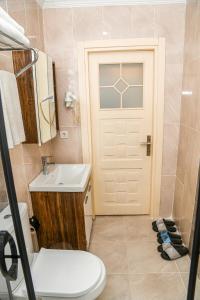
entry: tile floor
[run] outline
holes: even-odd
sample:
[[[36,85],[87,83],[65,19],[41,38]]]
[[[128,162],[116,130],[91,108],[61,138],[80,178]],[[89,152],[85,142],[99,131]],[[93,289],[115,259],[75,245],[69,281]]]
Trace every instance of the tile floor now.
[[[186,300],[186,289],[189,267],[189,257],[185,257],[178,260],[169,262],[162,259],[157,251],[156,233],[152,231],[150,218],[146,216],[121,216],[111,217],[97,217],[94,223],[92,236],[91,240],[90,251],[100,257],[105,263],[107,270],[107,284],[104,291],[98,300]]]

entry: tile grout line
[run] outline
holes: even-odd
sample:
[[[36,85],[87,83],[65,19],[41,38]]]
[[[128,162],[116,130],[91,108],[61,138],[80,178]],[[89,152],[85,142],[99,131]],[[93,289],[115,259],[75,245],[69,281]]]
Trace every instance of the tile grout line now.
[[[180,272],[178,273],[181,281],[182,285],[183,286],[186,293],[187,295],[187,288],[186,287],[183,279]]]

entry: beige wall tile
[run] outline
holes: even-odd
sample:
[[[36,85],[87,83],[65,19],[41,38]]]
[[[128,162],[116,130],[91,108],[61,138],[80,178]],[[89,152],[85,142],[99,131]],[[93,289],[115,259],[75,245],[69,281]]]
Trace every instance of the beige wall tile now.
[[[189,0],[188,2],[186,14],[186,22],[187,20],[186,33],[185,38],[187,42],[185,45],[185,56],[186,58],[191,60],[196,58],[199,57],[199,50],[200,44],[199,42],[200,38],[199,31],[200,19],[199,2],[197,1],[193,1]]]
[[[15,19],[20,25],[24,27],[25,31],[27,29],[26,26],[26,16],[25,5],[25,1],[23,0],[7,0],[7,7],[9,15]]]
[[[156,35],[161,36],[166,38],[166,55],[167,63],[182,63],[183,50],[184,44],[184,36],[185,26],[184,28],[185,20],[185,6],[180,4],[171,4],[169,5],[158,5],[156,8]]]
[[[38,43],[39,45],[38,44],[39,49],[44,50],[44,36],[43,21],[43,12],[42,8],[38,5],[38,11],[39,27],[39,32]]]
[[[47,51],[54,59],[67,48],[71,46],[72,44],[73,38],[72,15],[72,10],[70,9],[46,9],[48,10],[44,10],[44,27],[45,43],[45,47]]]
[[[184,183],[184,178],[187,166],[188,166],[190,159],[190,152],[187,150],[191,148],[190,140],[191,142],[191,131],[190,129],[186,127],[181,125],[180,129],[179,144],[178,152],[177,169],[177,176],[182,183]]]
[[[163,158],[163,163],[162,174],[165,175],[174,175],[176,174],[177,156],[178,149],[179,131],[179,126],[175,124],[165,124],[164,127],[164,131]]]
[[[187,5],[186,18],[185,50],[184,57],[183,88],[182,90],[191,91],[193,95],[187,96],[182,96],[181,109],[181,118],[180,137],[178,154],[177,173],[177,177],[175,191],[175,198],[173,214],[178,221],[179,227],[184,239],[185,243],[191,247],[192,242],[190,240],[194,214],[195,201],[198,171],[200,156],[200,132],[199,121],[200,107],[199,103],[200,87],[199,83],[200,75],[200,58],[199,54],[200,44],[200,32],[199,28],[200,22],[200,6],[198,1],[188,1]]]
[[[69,134],[69,138],[67,139],[62,139],[58,137],[57,138],[53,140],[53,151],[56,163],[81,163],[82,161],[82,156],[81,151],[82,151],[80,143],[80,128],[78,127],[68,127],[62,129],[67,129]]]
[[[180,122],[180,114],[181,102],[182,82],[182,77],[183,69],[182,64],[166,64],[165,75],[165,95],[164,122],[167,123],[174,123],[179,124]],[[173,79],[172,81],[172,77],[173,75]]]
[[[38,6],[36,1],[34,0],[28,0],[30,1],[25,1],[25,5],[26,21],[26,34],[29,35],[39,36],[39,27],[38,10]]]
[[[27,181],[28,184],[31,183],[32,180],[36,178],[35,177],[41,172],[41,163],[36,163],[34,164],[25,164],[25,168]]]
[[[170,217],[172,213],[172,209],[174,200],[175,182],[175,176],[176,175],[172,176],[168,175],[170,176],[162,176],[161,195],[161,206],[160,215],[163,217]]]
[[[131,28],[131,11],[131,7],[127,6],[105,6],[107,7],[103,7],[103,11],[102,12],[103,16],[102,24],[102,28],[99,29],[100,33],[100,37],[102,37],[102,33],[103,31],[109,33],[104,37],[109,38],[126,38],[131,37],[132,33]]]
[[[41,13],[41,9],[38,4],[35,0],[28,0],[30,1],[25,1],[26,22],[26,33],[27,35],[31,41],[32,48],[33,47],[38,48],[41,50],[43,50],[44,46],[43,35],[43,20],[42,22],[43,17]]]
[[[70,79],[69,76],[68,72],[66,72],[67,68],[67,66],[64,70],[64,68],[56,68],[56,81],[58,84],[57,92],[58,104],[59,126],[60,125],[61,127],[66,126],[73,125],[73,121],[71,112],[65,107],[64,102],[65,95],[68,89]]]
[[[182,215],[183,215],[183,219],[180,225],[181,231],[183,231],[184,237],[187,244],[188,246],[189,244],[191,231],[192,227],[194,211],[195,201],[196,197],[197,181],[199,165],[199,161],[200,157],[199,158],[200,148],[200,133],[195,131],[194,131],[192,132],[191,133],[191,148],[189,148],[190,154],[190,160],[187,168],[185,172],[184,182],[184,186],[183,201],[184,205]]]
[[[53,148],[52,144],[53,142],[51,139],[50,141],[44,144],[40,147],[39,148],[40,156],[52,156],[53,154]]]
[[[191,62],[186,60],[185,62],[186,64],[184,70],[185,70],[183,84],[183,90],[190,91],[192,91],[192,95],[188,96],[183,96],[182,99],[181,121],[181,124],[183,124],[188,127],[196,128],[196,117],[197,105],[199,101],[199,95],[200,89],[199,85],[196,84],[200,76],[199,66],[200,66],[196,60]]]
[[[180,178],[176,177],[175,187],[174,200],[173,212],[173,216],[176,222],[180,230],[180,225],[183,219],[183,215],[184,205],[183,201],[184,185],[179,179]]]
[[[24,144],[23,147],[23,155],[24,163],[27,164],[31,164],[38,163],[38,159],[40,158],[40,153],[39,148],[37,144]]]
[[[24,166],[23,154],[22,145],[18,145],[20,146],[16,146],[14,149],[10,150],[10,156],[12,167],[12,171],[13,173],[15,186],[17,195],[18,201],[26,201],[28,197],[28,193],[26,175],[25,170],[23,166]]]
[[[1,52],[0,57],[0,69],[3,70],[10,72],[13,72],[12,57],[11,53],[7,53],[5,51],[3,55]]]
[[[93,7],[91,8],[73,8],[73,27],[74,39],[77,41],[92,40],[96,40],[101,38],[102,34],[102,8],[98,7]]]
[[[155,25],[156,18],[155,20],[156,14],[156,6],[151,5],[147,6],[140,5],[136,6],[132,6],[131,9],[131,14],[132,12],[131,19],[131,37],[135,38],[139,37],[150,38],[154,38],[155,34],[156,24]]]

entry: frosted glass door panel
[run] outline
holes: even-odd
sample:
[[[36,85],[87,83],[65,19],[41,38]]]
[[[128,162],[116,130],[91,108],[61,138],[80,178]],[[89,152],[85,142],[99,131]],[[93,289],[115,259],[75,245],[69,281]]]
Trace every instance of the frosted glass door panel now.
[[[121,106],[121,100],[120,95],[116,90],[111,87],[102,87],[100,90],[100,108],[106,109],[107,108],[120,108]]]
[[[123,95],[123,100],[122,104],[123,108],[138,108],[143,106],[143,87],[139,87],[133,86],[131,87],[129,87],[125,93]]]
[[[122,64],[122,76],[125,81],[130,85],[142,85],[143,83],[143,64],[141,63],[124,63],[126,64]]]
[[[120,63],[118,64],[99,64],[99,75],[100,97],[100,109],[109,109],[138,108],[143,108],[143,63]]]
[[[120,64],[101,64],[99,68],[100,74],[100,86],[110,86],[114,85],[116,81],[120,78]]]

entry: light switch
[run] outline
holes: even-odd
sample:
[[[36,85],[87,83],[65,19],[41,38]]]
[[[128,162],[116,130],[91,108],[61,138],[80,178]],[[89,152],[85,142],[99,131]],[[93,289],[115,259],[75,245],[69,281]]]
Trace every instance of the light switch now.
[[[67,130],[61,130],[60,133],[60,138],[63,139],[68,139],[69,138],[69,134]]]

